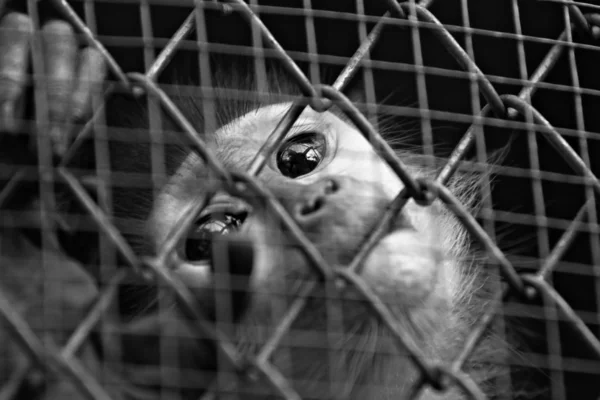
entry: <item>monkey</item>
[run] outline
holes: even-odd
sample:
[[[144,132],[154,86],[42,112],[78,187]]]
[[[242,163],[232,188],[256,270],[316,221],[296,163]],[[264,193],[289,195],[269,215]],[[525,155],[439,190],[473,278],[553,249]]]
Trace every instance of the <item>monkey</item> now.
[[[312,284],[312,291],[269,361],[303,399],[386,399],[407,396],[420,374],[406,349],[402,348],[351,283],[336,289],[319,279],[304,253],[264,199],[243,190],[236,195],[227,191],[203,158],[183,146],[164,147],[177,154],[165,161],[169,175],[165,184],[145,192],[146,200],[130,194],[140,188],[127,188],[116,195],[117,225],[130,234],[133,247],[141,254],[156,256],[187,210],[195,208],[215,192],[176,246],[171,274],[194,294],[197,307],[226,332],[240,353],[254,356],[269,340],[301,291]],[[360,131],[335,105],[323,113],[307,107],[274,152],[268,157],[256,179],[279,202],[329,266],[348,267],[368,235],[404,185]],[[360,267],[359,277],[389,311],[398,325],[429,360],[449,363],[489,297],[484,288],[486,278],[469,261],[471,251],[465,229],[438,199],[426,207],[409,200]],[[196,398],[208,391],[214,379],[224,379],[233,389],[219,393],[219,398],[265,399],[278,397],[261,379],[257,381],[230,373],[217,354],[218,344],[211,339],[196,337],[172,293],[139,280],[139,286],[158,290],[135,307],[137,311],[119,327],[124,360],[123,389],[114,396],[126,398]],[[297,94],[290,80],[277,71],[266,90],[244,89],[244,79],[228,78],[235,94],[217,88],[214,103],[217,125],[205,127],[202,106],[212,104],[194,90],[186,92],[181,84],[171,87],[176,105],[200,133],[212,155],[233,175],[249,170],[254,157],[292,104],[288,98]],[[122,107],[118,101],[107,113],[108,124],[129,126],[133,131],[147,136],[148,109],[133,106]],[[470,372],[482,385],[497,372],[491,365],[503,352],[493,339],[474,356]],[[134,141],[127,147],[119,139],[124,133],[115,127],[108,133],[117,139],[111,147],[111,170],[145,162],[132,155],[143,146]],[[423,156],[401,150],[398,154],[415,177],[433,178],[438,170]],[[449,183],[451,189],[468,207],[474,207],[476,176],[461,175]],[[459,399],[465,397],[453,387],[443,391],[425,390],[426,399]],[[109,360],[114,350],[114,333],[103,336],[101,353]],[[165,117],[164,135],[181,134],[171,120]],[[173,348],[166,360],[158,347],[164,337]],[[168,367],[171,388],[159,379]],[[226,289],[219,287],[224,274]]]
[[[405,349],[401,348],[364,299],[350,286],[338,291],[322,283],[296,242],[289,238],[289,231],[260,196],[219,191],[198,215],[176,248],[173,274],[195,294],[199,306],[218,327],[221,323],[239,351],[254,356],[268,341],[305,285],[312,282],[316,287],[270,360],[303,399],[404,398],[420,374]],[[291,216],[328,265],[348,267],[371,230],[404,185],[347,116],[334,105],[327,112],[319,112],[307,107],[264,165],[257,179]],[[390,223],[384,236],[374,247],[360,268],[360,277],[390,311],[401,330],[407,333],[429,361],[450,362],[460,343],[489,299],[487,286],[496,277],[486,276],[470,261],[472,254],[466,232],[450,211],[438,200],[425,207],[411,200]],[[291,106],[290,94],[298,91],[280,71],[270,73],[269,89],[259,94],[255,86],[242,90],[245,80],[227,76],[216,90],[214,101],[220,128],[200,133],[213,155],[233,174],[247,172],[256,154]],[[186,212],[205,199],[217,178],[198,154],[186,148],[173,150],[177,155],[166,183],[156,189],[150,202],[128,192],[124,196],[134,204],[121,210],[121,230],[134,233],[135,246],[140,252],[156,256]],[[135,342],[141,333],[164,329],[163,336],[192,337],[174,300],[170,300],[172,315],[164,316],[170,323],[160,323],[156,313],[131,322],[124,347],[131,350],[132,377],[136,364],[149,362],[149,352]],[[205,382],[193,374],[187,378],[178,377],[180,385],[205,386],[188,392],[183,397],[196,398],[212,381],[225,361],[212,360],[215,344],[207,340],[202,351],[180,341],[177,369],[184,365],[193,370],[209,370]],[[484,387],[501,369],[492,365],[504,356],[503,342],[491,334],[472,359],[470,372]],[[177,85],[165,88],[184,115],[202,132],[204,121],[201,112],[205,101],[195,90]],[[237,383],[229,394],[220,392],[218,398],[277,398],[265,385],[224,375]],[[467,207],[475,207],[475,188],[481,176],[460,175],[448,185]],[[433,178],[438,169],[427,163],[427,156],[399,151],[414,177]],[[124,160],[136,162],[119,139],[111,149],[115,166]],[[438,393],[428,388],[424,399],[458,399],[464,396],[453,389]],[[158,369],[156,374],[140,378],[152,387],[161,379]],[[226,270],[219,269],[215,252],[229,259]],[[142,109],[138,123],[127,121],[137,128],[148,118]],[[225,273],[225,290],[215,287]],[[177,132],[171,126],[162,132]],[[162,357],[156,353],[154,363]]]

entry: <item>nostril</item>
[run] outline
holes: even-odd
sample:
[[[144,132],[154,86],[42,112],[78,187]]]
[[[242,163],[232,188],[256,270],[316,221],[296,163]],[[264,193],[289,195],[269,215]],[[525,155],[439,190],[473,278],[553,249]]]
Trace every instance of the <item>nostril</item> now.
[[[300,209],[300,215],[307,215],[317,211],[323,206],[324,202],[323,198],[319,196],[304,204]]]
[[[324,194],[330,194],[334,193],[338,191],[339,187],[338,183],[333,179],[327,179],[326,183],[325,181]]]
[[[328,197],[335,194],[341,188],[337,180],[329,178],[318,182],[307,187],[306,194],[303,195],[303,200],[296,207],[296,215],[300,217],[306,217],[317,212],[327,206]]]

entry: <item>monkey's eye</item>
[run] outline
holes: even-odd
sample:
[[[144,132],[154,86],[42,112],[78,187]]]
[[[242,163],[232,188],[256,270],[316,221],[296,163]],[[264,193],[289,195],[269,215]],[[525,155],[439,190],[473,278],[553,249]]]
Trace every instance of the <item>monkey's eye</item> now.
[[[294,178],[305,175],[313,171],[321,162],[324,156],[326,148],[326,141],[324,135],[314,132],[307,132],[293,137],[283,144],[277,153],[276,158],[276,163],[277,167],[284,176]]]
[[[237,231],[243,222],[245,215],[238,215],[223,213],[216,213],[207,215],[197,221],[186,239],[184,251],[186,261],[194,263],[206,263],[210,262],[212,255],[212,240],[215,235],[226,235],[231,233]]]

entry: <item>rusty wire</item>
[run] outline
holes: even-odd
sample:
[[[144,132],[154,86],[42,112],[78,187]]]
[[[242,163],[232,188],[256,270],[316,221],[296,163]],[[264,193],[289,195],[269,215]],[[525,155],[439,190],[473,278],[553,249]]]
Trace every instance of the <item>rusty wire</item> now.
[[[99,50],[121,85],[138,94],[143,91],[154,96],[179,125],[192,144],[192,148],[209,166],[223,184],[223,189],[238,195],[261,196],[286,226],[316,272],[324,280],[337,280],[340,291],[350,287],[360,295],[389,330],[400,346],[408,353],[422,374],[412,393],[416,396],[428,384],[441,391],[453,384],[473,399],[485,398],[479,387],[461,369],[494,317],[503,298],[516,295],[526,299],[542,293],[546,301],[556,306],[599,359],[600,342],[546,279],[572,240],[577,228],[585,218],[590,203],[584,204],[555,248],[545,260],[537,273],[521,276],[476,220],[445,186],[474,142],[478,118],[466,132],[435,181],[416,180],[369,122],[341,92],[349,80],[368,59],[369,51],[386,29],[384,21],[395,18],[406,19],[415,26],[425,22],[444,46],[471,77],[487,102],[478,116],[481,120],[493,113],[499,118],[514,120],[520,115],[531,117],[535,126],[571,166],[600,196],[600,183],[589,167],[554,128],[530,103],[530,99],[572,41],[570,29],[576,29],[592,38],[599,18],[584,15],[576,2],[564,1],[572,22],[560,36],[517,96],[499,94],[491,82],[449,32],[428,9],[433,1],[398,3],[394,0],[387,0],[389,8],[363,42],[333,86],[313,86],[252,9],[243,0],[227,0],[227,12],[239,12],[258,32],[299,86],[303,94],[274,130],[253,162],[248,175],[231,175],[209,150],[193,127],[155,81],[187,36],[196,29],[196,12],[192,11],[145,74],[126,73],[65,0],[51,0],[55,7],[82,33],[89,44]],[[508,286],[496,296],[464,342],[463,347],[450,366],[437,365],[427,360],[409,336],[397,327],[391,312],[361,278],[359,267],[382,235],[386,224],[411,200],[426,206],[437,198],[446,203],[475,239],[479,241],[500,267]],[[307,105],[321,112],[330,106],[334,101],[353,122],[395,172],[405,185],[364,244],[349,267],[329,266],[276,199],[256,179],[270,154],[287,133]],[[211,338],[236,371],[247,374],[257,372],[258,379],[263,379],[284,399],[300,398],[283,375],[269,363],[270,356],[306,303],[306,299],[318,284],[313,282],[306,284],[267,342],[255,356],[239,354],[230,339],[209,322],[195,303],[187,287],[171,274],[173,246],[183,231],[175,232],[155,259],[139,259],[101,209],[86,192],[82,184],[68,169],[68,163],[82,141],[90,132],[99,110],[80,132],[57,168],[53,168],[47,153],[39,159],[42,185],[49,185],[57,176],[67,184],[95,222],[134,270],[148,278],[161,280],[181,301],[190,326],[204,337]],[[98,381],[81,369],[75,355],[114,298],[116,288],[124,276],[120,273],[113,277],[61,352],[44,346],[0,291],[0,317],[29,356],[34,365],[46,366],[74,382],[84,395],[92,399],[110,399]],[[17,189],[27,173],[21,169],[0,192],[0,207]],[[207,201],[188,210],[181,225],[189,224]],[[14,380],[21,382],[32,367],[26,366],[16,373]],[[43,123],[45,116],[37,115],[37,124]],[[46,213],[50,213],[53,205],[48,201]],[[46,231],[53,232],[53,226],[49,222]],[[209,398],[213,394],[210,390],[205,396]],[[104,94],[110,96],[112,88]]]

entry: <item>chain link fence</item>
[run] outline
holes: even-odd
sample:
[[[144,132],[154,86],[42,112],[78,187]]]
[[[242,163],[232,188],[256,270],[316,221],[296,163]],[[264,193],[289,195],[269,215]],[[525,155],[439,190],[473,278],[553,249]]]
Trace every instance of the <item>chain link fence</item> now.
[[[570,365],[584,375],[600,378],[600,342],[598,338],[598,311],[578,313],[553,285],[553,274],[582,230],[590,232],[590,260],[582,276],[592,281],[598,297],[598,229],[595,198],[600,192],[600,183],[593,171],[594,157],[586,143],[595,137],[585,128],[583,112],[598,113],[590,107],[586,109],[581,98],[598,96],[598,91],[580,86],[578,74],[586,60],[577,60],[576,53],[581,48],[596,52],[600,29],[600,7],[576,1],[507,0],[513,33],[496,32],[517,47],[519,78],[509,83],[522,87],[517,94],[504,94],[497,89],[502,79],[486,75],[474,58],[473,37],[494,34],[493,30],[483,31],[469,26],[470,4],[467,0],[454,2],[463,26],[443,25],[444,15],[434,15],[434,0],[400,2],[381,0],[378,6],[388,9],[379,17],[357,15],[361,32],[361,43],[331,86],[313,83],[265,24],[259,16],[271,10],[241,0],[174,2],[171,6],[190,13],[155,58],[152,51],[145,51],[145,72],[127,72],[105,46],[116,38],[97,36],[93,1],[29,0],[21,12],[13,11],[0,1],[4,13],[0,41],[4,50],[1,89],[3,130],[7,136],[20,123],[11,113],[23,91],[26,78],[19,63],[31,57],[35,119],[31,122],[37,157],[24,163],[3,156],[4,182],[0,195],[4,229],[31,228],[29,219],[6,208],[8,203],[36,185],[40,196],[33,208],[42,233],[36,245],[2,243],[3,248],[16,248],[12,255],[4,251],[1,269],[14,262],[34,284],[33,289],[58,283],[22,266],[43,266],[48,277],[68,276],[54,292],[85,293],[81,298],[44,300],[37,306],[47,309],[38,321],[23,316],[30,310],[14,299],[27,291],[0,286],[0,314],[6,337],[1,340],[16,344],[26,360],[10,366],[9,378],[0,390],[0,399],[27,398],[22,389],[27,384],[50,389],[50,382],[71,382],[73,391],[47,392],[47,398],[82,397],[97,399],[116,398],[108,384],[99,379],[101,363],[87,355],[93,345],[92,331],[99,329],[116,300],[119,286],[128,279],[127,269],[117,269],[108,249],[115,249],[140,278],[159,281],[173,292],[189,319],[190,330],[215,342],[221,360],[234,370],[268,386],[283,399],[301,398],[286,378],[269,360],[318,283],[309,284],[295,301],[267,344],[255,354],[240,354],[231,338],[204,317],[188,288],[172,276],[173,251],[203,205],[196,205],[155,257],[139,257],[110,218],[108,201],[102,186],[103,172],[99,169],[97,180],[83,180],[68,166],[85,140],[98,131],[106,114],[103,100],[122,90],[155,97],[195,151],[222,181],[224,191],[262,197],[302,247],[309,262],[322,279],[353,287],[392,334],[397,345],[406,350],[421,375],[411,392],[416,399],[427,386],[442,392],[457,387],[467,398],[482,399],[486,396],[463,367],[509,299],[521,305],[543,297],[546,336],[552,399],[566,398],[564,371]],[[438,198],[448,206],[501,272],[504,283],[463,342],[461,350],[451,364],[430,361],[399,326],[385,305],[356,271],[384,233],[384,227],[411,199],[425,205]],[[256,178],[277,139],[285,136],[306,107],[325,112],[334,102],[374,146],[405,186],[348,268],[331,268],[277,201]],[[264,157],[256,157],[247,174],[231,174],[210,150],[196,129],[156,81],[180,49],[190,42],[199,49],[200,72],[210,69],[206,53],[212,51],[205,31],[204,10],[241,15],[251,29],[255,54],[276,59],[302,92],[263,147]],[[521,272],[497,244],[497,238],[445,187],[487,124],[532,132],[554,148],[556,158],[567,163],[574,173],[572,180],[585,188],[585,197],[561,228],[560,238],[535,262],[535,270]],[[409,30],[412,44],[396,51],[411,51],[422,119],[437,118],[435,112],[427,112],[426,76],[445,73],[442,69],[429,68],[423,58],[420,37],[426,29],[456,61],[473,92],[472,114],[461,122],[469,124],[435,180],[416,179],[360,110],[342,93],[352,78],[364,69],[367,83],[375,68],[369,54],[392,26]],[[70,138],[59,130],[47,129],[60,104],[60,90],[46,92],[42,46],[47,45],[39,33],[59,32],[61,27],[40,24],[41,9],[50,9],[73,26],[88,47],[80,58],[80,74],[90,77],[87,84],[99,85],[107,69],[113,80],[102,89],[100,100],[94,99],[94,114]],[[93,220],[101,235],[99,248],[106,250],[103,272],[100,291],[58,250],[57,230],[73,230],[60,214],[53,194],[57,185],[65,185]],[[555,127],[531,102],[540,90],[563,90],[545,81],[560,60],[566,60],[575,104],[575,128],[568,132]],[[523,2],[529,7],[553,7],[561,16],[564,29],[557,38],[542,38],[524,35],[518,14]],[[306,20],[308,65],[319,61],[313,19],[321,15],[306,0],[301,8],[273,7],[272,13],[295,12]],[[530,146],[530,177],[536,193],[533,225],[549,226],[540,189],[545,178]],[[572,337],[591,359],[568,361],[562,360],[558,320],[568,323]],[[147,50],[152,42],[151,1],[123,2],[123,6],[138,7]],[[525,61],[526,41],[545,43],[550,49],[529,76]],[[50,320],[65,321],[48,309],[58,304],[77,310],[69,319],[73,326],[54,327]],[[40,325],[49,331],[58,328],[70,332],[59,348],[57,335],[40,334]],[[228,383],[218,382],[202,398],[211,398]],[[77,87],[74,96],[86,97],[89,87]],[[26,53],[18,52],[20,40],[31,44]],[[90,99],[80,99],[72,113],[84,115],[77,107]],[[210,87],[210,78],[201,75],[202,87]],[[577,137],[579,145],[574,148],[568,137]],[[459,34],[466,38],[462,44],[456,39]],[[367,95],[367,103],[374,103],[374,97]]]

